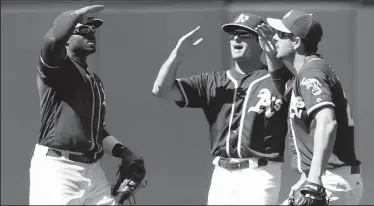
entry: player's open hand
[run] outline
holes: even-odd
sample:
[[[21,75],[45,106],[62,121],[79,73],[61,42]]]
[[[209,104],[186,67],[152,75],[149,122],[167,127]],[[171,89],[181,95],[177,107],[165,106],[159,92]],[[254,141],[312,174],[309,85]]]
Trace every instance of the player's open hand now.
[[[79,9],[74,12],[75,13],[81,16],[80,23],[83,24],[84,24],[93,20],[93,16],[97,14],[101,11],[104,10],[104,6],[102,5],[90,5],[92,6],[87,6]]]
[[[274,39],[275,31],[269,25],[262,23],[261,25],[257,26],[255,30],[258,32],[259,36],[259,43],[262,49],[263,49],[267,56],[271,58],[275,58],[277,54],[277,48]]]
[[[173,52],[175,52],[178,56],[182,56],[182,57],[186,54],[193,48],[199,45],[203,40],[203,38],[198,38],[200,39],[196,40],[196,37],[200,28],[200,25],[193,30],[181,37],[178,42]]]

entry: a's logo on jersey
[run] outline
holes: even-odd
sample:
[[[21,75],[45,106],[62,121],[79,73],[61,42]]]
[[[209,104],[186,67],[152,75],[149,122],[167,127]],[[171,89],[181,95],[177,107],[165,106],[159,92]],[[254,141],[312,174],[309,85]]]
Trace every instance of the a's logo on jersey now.
[[[307,79],[304,77],[301,82],[300,84],[301,86],[305,86],[307,90],[310,90],[311,89],[313,95],[320,95],[322,92],[321,88],[319,87],[321,87],[321,83],[316,79],[315,78],[311,78]]]
[[[241,22],[239,23],[243,23],[249,19],[249,16],[242,13],[237,19],[235,22],[236,23]]]
[[[280,110],[283,103],[281,99],[277,99],[276,97],[272,96],[270,91],[268,90],[270,89],[263,88],[265,89],[261,89],[258,94],[257,97],[261,98],[260,99],[255,106],[251,107],[246,111],[249,112],[255,112],[259,114],[263,113],[265,110],[265,116],[268,118],[270,118],[275,112]],[[274,102],[273,107],[271,107],[272,103],[273,102]]]
[[[302,110],[305,106],[305,104],[301,97],[299,96],[295,96],[294,92],[292,92],[290,104],[289,109],[291,119],[292,117],[293,119],[295,115],[296,116],[299,118],[301,118]]]

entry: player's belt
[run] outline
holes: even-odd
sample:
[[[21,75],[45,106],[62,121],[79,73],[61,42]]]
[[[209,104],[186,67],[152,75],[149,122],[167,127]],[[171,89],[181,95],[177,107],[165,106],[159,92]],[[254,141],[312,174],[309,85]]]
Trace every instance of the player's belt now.
[[[360,174],[360,165],[356,165],[358,166],[351,166],[351,174]]]
[[[235,162],[234,162],[227,158],[220,158],[218,161],[218,166],[219,166],[228,170],[232,170],[245,169],[250,167],[250,160],[243,160]],[[258,158],[257,161],[257,167],[265,166],[268,164],[268,160],[264,158]]]
[[[83,154],[76,154],[70,153],[67,151],[61,151],[56,149],[50,148],[48,148],[48,150],[46,154],[47,156],[58,157],[64,157],[72,161],[88,164],[91,164],[97,161],[99,158],[96,159],[88,158]]]

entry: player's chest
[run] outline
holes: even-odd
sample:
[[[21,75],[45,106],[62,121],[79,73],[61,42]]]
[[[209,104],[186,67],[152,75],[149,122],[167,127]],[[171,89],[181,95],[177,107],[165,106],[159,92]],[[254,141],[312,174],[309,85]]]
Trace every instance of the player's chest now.
[[[274,113],[278,111],[282,108],[283,102],[280,96],[275,89],[271,81],[270,77],[266,76],[262,78],[258,78],[254,80],[249,79],[240,83],[235,84],[232,90],[227,90],[230,91],[230,95],[233,103],[226,106],[231,107],[233,104],[236,110],[240,110],[245,114],[264,114],[268,117],[271,117]]]
[[[105,94],[103,85],[101,81],[97,76],[90,72],[84,72],[86,73],[81,72],[82,80],[80,84],[78,84],[73,93],[72,98],[76,101],[78,100],[80,105],[84,106],[84,105],[88,108],[92,108],[88,105],[92,105],[93,108],[94,106],[94,110],[105,110],[106,104]]]

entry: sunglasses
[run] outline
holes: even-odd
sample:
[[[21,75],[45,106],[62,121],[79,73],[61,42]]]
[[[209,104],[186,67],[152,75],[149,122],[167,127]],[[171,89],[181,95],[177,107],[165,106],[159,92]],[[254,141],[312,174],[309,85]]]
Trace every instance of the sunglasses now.
[[[277,34],[280,39],[283,39],[292,38],[296,36],[291,33],[287,33],[277,30]]]
[[[230,38],[234,39],[233,38],[236,36],[240,37],[241,38],[246,39],[251,38],[257,36],[255,33],[243,31],[231,31],[229,32]]]
[[[74,29],[73,34],[80,35],[88,35],[92,33],[95,33],[96,29],[95,31],[96,28],[94,26],[82,25]]]

